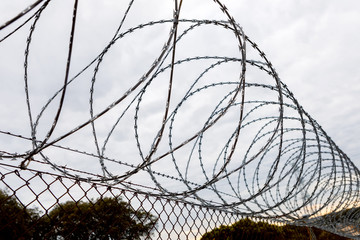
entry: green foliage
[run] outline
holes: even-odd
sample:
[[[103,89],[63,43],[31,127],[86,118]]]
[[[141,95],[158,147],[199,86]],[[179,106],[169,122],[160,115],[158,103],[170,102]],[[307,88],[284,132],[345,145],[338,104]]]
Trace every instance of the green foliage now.
[[[247,218],[245,218],[229,226],[221,226],[212,230],[212,231],[206,233],[202,236],[201,240],[255,240],[253,239],[262,240],[306,240],[310,239],[309,234],[310,229],[305,227],[289,225],[280,226],[271,224],[264,222],[255,222]],[[328,232],[318,229],[312,229],[316,236],[317,240],[345,240],[349,238],[347,238],[338,236]]]
[[[30,210],[25,210],[21,204],[13,197],[8,195],[4,192],[0,190],[0,239],[27,239],[31,236],[33,232],[32,225],[32,220],[37,217],[36,211]]]
[[[142,210],[135,211],[126,203],[118,199],[112,198],[104,198],[99,200],[95,204],[88,202],[81,202],[77,203],[70,201],[59,205],[52,210],[49,215],[53,228],[54,236],[48,239],[56,239],[60,236],[75,240],[79,239],[140,239],[141,236],[149,234],[150,230],[154,228],[157,219],[152,215]]]
[[[211,231],[202,236],[201,240],[211,240],[224,239],[228,240],[253,239],[270,239],[272,240],[279,239],[283,240],[284,239],[281,227],[263,222],[255,223],[257,222],[251,221],[248,217],[237,222],[230,226],[222,226]]]
[[[1,223],[0,228],[0,239],[47,239],[51,240],[64,239],[74,240],[91,239],[139,239],[143,236],[149,236],[156,225],[157,218],[151,214],[141,209],[136,211],[127,203],[118,198],[103,198],[93,202],[78,202],[70,201],[60,204],[55,207],[46,215],[40,218],[39,212],[34,210],[25,210],[16,200],[0,190],[0,208],[1,214],[0,219]]]

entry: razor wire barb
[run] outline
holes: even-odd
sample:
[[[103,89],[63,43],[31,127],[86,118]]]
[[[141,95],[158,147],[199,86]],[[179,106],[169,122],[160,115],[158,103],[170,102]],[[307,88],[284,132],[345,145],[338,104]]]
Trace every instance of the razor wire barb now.
[[[77,41],[78,22],[77,15],[83,6],[75,0],[72,8],[71,25],[67,42],[67,55],[63,83],[40,104],[31,90],[42,85],[45,79],[35,80],[30,70],[34,62],[30,59],[38,51],[33,46],[39,25],[54,1],[39,0],[0,26],[0,46],[15,37],[16,33],[28,28],[23,66],[23,76],[27,116],[31,131],[0,129],[0,138],[31,143],[31,148],[18,147],[16,153],[11,146],[0,149],[1,165],[5,169],[16,165],[20,171],[35,171],[50,167],[51,172],[84,182],[112,186],[121,186],[127,190],[166,199],[171,199],[210,208],[271,221],[318,227],[338,234],[355,238],[359,235],[359,203],[360,173],[357,167],[333,141],[316,121],[305,111],[283,81],[279,77],[272,64],[258,45],[247,36],[222,2],[215,0],[209,3],[219,7],[225,19],[219,20],[182,18],[182,1],[174,1],[172,18],[151,21],[134,25],[127,23],[129,17],[136,9],[134,0],[129,1],[114,34],[99,53],[89,61],[79,63],[72,57]],[[128,47],[144,48],[144,52],[140,59],[146,61],[144,45],[127,46],[134,43],[126,39],[137,34],[157,28],[166,30],[160,51],[153,51],[153,59],[148,66],[140,61],[133,64],[145,70],[130,80],[117,76],[125,87],[117,87],[115,98],[106,101],[96,92],[107,91],[102,85],[103,77],[102,69],[117,59],[111,55]],[[199,32],[209,34],[208,29],[224,33],[234,47],[231,52],[231,56],[220,48],[217,55],[197,55],[197,50],[186,45],[189,38]],[[77,84],[84,81],[88,82],[87,94],[79,95],[81,99],[87,99],[86,117],[77,125],[70,121],[71,128],[65,128],[63,115],[72,109],[66,101],[72,96],[67,92],[77,88]],[[341,221],[336,217],[323,217],[336,212],[341,213]],[[86,146],[76,147],[71,143],[81,143],[86,140]],[[78,157],[83,157],[88,162],[81,165]],[[51,111],[55,112],[49,121],[47,114]],[[116,67],[122,69],[120,63]]]

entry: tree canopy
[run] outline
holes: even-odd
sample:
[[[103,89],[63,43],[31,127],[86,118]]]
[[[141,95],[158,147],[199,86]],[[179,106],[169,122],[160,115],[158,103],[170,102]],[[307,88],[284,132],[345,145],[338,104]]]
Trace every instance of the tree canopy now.
[[[8,196],[6,192],[0,190],[0,239],[27,239],[32,233],[31,227],[32,225],[32,221],[37,218],[37,213],[33,210],[29,209],[29,210],[24,209],[22,205],[13,197]]]
[[[0,190],[0,239],[47,239],[51,240],[60,239],[80,240],[87,239],[139,239],[143,236],[149,236],[155,227],[157,219],[154,215],[142,209],[135,210],[126,202],[118,198],[109,198],[107,197],[98,199],[95,201],[81,202],[69,201],[57,205],[46,214],[40,217],[40,212],[35,209],[24,208],[13,196],[9,196],[4,192]]]
[[[286,225],[280,226],[263,222],[255,222],[249,219],[250,218],[245,218],[229,226],[221,226],[212,230],[212,231],[206,233],[202,236],[201,240],[255,240],[253,239],[262,240],[306,240],[310,239],[309,234],[310,229],[306,227],[297,226],[291,225]],[[312,228],[313,233],[315,234],[317,240],[350,240],[347,238],[343,237],[321,230],[316,228]]]

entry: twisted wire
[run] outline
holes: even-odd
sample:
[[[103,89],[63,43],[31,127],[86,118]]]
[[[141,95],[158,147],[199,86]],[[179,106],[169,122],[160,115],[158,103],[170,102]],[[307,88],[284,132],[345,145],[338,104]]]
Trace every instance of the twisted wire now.
[[[33,148],[13,153],[7,148],[0,149],[1,161],[17,161],[22,169],[41,163],[62,174],[89,182],[101,182],[110,185],[121,184],[135,191],[142,191],[146,188],[156,189],[157,195],[195,202],[207,207],[219,208],[249,216],[310,226],[315,226],[334,232],[346,232],[346,225],[353,236],[360,227],[353,223],[359,207],[360,173],[355,165],[318,124],[302,107],[293,94],[279,77],[272,64],[258,45],[247,36],[222,2],[213,0],[223,13],[224,20],[181,19],[182,1],[174,1],[173,19],[156,20],[123,29],[131,13],[135,10],[135,0],[129,1],[115,32],[101,52],[89,62],[81,63],[83,67],[76,73],[70,70],[74,64],[71,60],[76,33],[78,1],[74,0],[64,82],[41,106],[36,118],[30,85],[33,81],[30,76],[33,35],[37,31],[36,27],[51,0],[35,2],[19,14],[0,26],[0,43],[10,40],[14,33],[30,25],[24,56],[24,86],[28,119],[24,124],[30,124],[30,133],[17,134],[0,128],[0,137],[10,137],[31,142]],[[131,82],[127,90],[119,89],[116,99],[98,111],[95,106],[99,101],[95,92],[102,88],[100,72],[112,52],[129,37],[141,31],[152,29],[158,26],[167,28],[167,35],[161,49],[153,61],[136,81]],[[237,46],[232,56],[224,55],[195,55],[182,44],[194,34],[207,28],[220,29],[233,37],[232,44]],[[88,99],[89,117],[78,125],[73,125],[71,130],[61,129],[62,115],[67,108],[68,91],[90,71],[88,96],[79,96]],[[123,159],[109,149],[116,148],[126,152],[128,145],[117,139],[116,134],[121,131],[133,133],[131,145],[137,151],[127,158]],[[87,170],[86,163],[81,166],[75,159],[61,160],[53,153],[69,153],[92,160],[97,159],[98,163],[96,170]],[[87,131],[91,137],[86,144],[94,146],[83,150],[67,145],[66,140],[81,141],[78,136]],[[40,124],[46,112],[52,109],[56,100],[55,115],[47,128]],[[159,85],[167,87],[161,105],[155,101],[159,94],[155,88]],[[110,130],[103,134],[100,119],[111,118],[106,122]],[[152,126],[145,124],[152,116],[161,115],[160,119]],[[37,132],[49,129],[43,138]],[[331,214],[338,212],[341,216],[341,224],[338,218]],[[148,106],[158,109],[149,114]],[[63,165],[65,160],[74,166]],[[31,10],[36,12],[29,16]]]

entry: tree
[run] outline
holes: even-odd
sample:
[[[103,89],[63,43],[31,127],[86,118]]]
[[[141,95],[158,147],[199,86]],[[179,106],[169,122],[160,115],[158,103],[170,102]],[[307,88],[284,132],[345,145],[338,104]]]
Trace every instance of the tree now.
[[[36,218],[37,215],[35,211],[31,209],[27,210],[18,202],[14,196],[10,196],[4,191],[0,190],[0,239],[29,239],[34,231],[32,228],[32,220]]]
[[[49,214],[49,218],[53,227],[49,239],[58,239],[59,236],[70,240],[85,239],[140,239],[140,237],[150,235],[152,229],[155,227],[157,219],[149,213],[143,210],[133,210],[129,204],[118,198],[104,198],[96,201],[96,203],[86,202],[78,202],[78,203],[71,201],[61,204],[54,208]]]
[[[126,202],[118,198],[100,198],[93,202],[78,202],[70,201],[57,205],[47,214],[40,218],[40,212],[34,209],[25,209],[14,197],[10,197],[4,192],[0,190],[0,239],[47,239],[52,240],[65,239],[74,240],[91,239],[95,240],[106,239],[139,239],[144,236],[149,236],[155,227],[157,219],[155,216],[142,209],[135,210]]]
[[[254,239],[265,240],[269,239],[274,240],[279,240],[292,239],[290,238],[284,238],[281,227],[264,222],[259,222],[257,223],[247,218],[240,220],[232,225],[228,226],[222,226],[204,234],[200,240],[218,240],[222,239],[227,240],[237,240]]]
[[[202,236],[201,240],[251,240],[255,239],[260,240],[309,240],[309,235],[307,227],[288,225],[279,226],[271,224],[264,222],[254,222],[248,218],[244,218],[230,226],[221,226],[212,230],[212,231],[206,233]],[[316,236],[317,240],[349,240],[348,238],[342,237],[322,230],[320,229],[314,228],[312,229]]]

